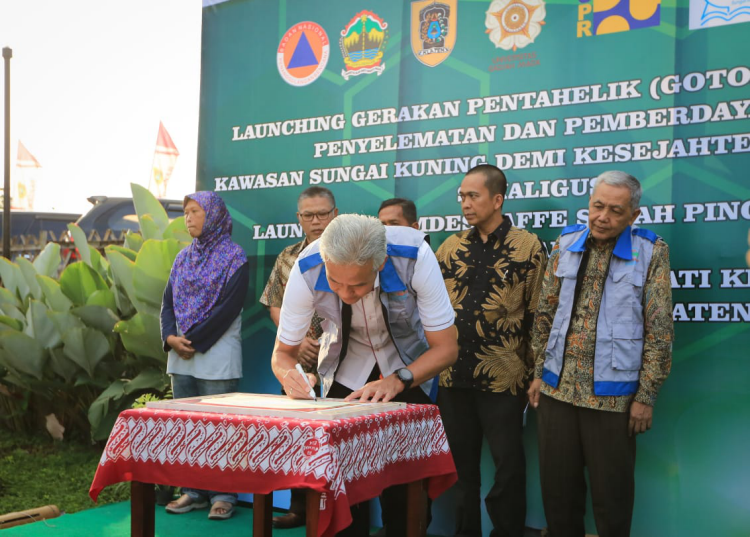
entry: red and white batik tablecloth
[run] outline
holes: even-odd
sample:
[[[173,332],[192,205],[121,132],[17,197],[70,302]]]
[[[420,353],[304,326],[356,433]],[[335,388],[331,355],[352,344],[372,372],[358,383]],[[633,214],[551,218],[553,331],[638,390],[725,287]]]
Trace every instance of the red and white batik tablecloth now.
[[[322,493],[318,535],[331,536],[351,523],[349,506],[377,496],[388,486],[426,479],[429,497],[436,498],[456,481],[455,468],[437,406],[428,405],[409,405],[403,409],[360,417],[330,421],[149,409],[135,409],[122,412],[116,421],[103,453],[89,493],[94,501],[104,487],[122,481],[136,481],[232,492],[247,492],[266,494],[274,490],[307,487]]]

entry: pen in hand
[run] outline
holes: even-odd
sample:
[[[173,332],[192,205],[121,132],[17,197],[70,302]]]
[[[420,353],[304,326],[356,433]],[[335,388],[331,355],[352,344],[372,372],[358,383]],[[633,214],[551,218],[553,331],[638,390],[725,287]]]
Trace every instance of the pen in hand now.
[[[315,401],[317,400],[314,390],[307,375],[304,371],[298,362],[295,367],[296,367],[297,371],[301,374],[305,382],[309,389],[309,394],[311,398]]]

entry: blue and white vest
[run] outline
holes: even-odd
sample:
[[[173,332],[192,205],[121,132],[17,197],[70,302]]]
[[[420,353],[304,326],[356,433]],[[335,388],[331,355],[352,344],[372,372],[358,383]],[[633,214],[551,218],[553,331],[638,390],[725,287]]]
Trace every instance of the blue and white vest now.
[[[404,364],[409,365],[429,349],[426,339],[417,307],[417,295],[411,285],[419,248],[424,242],[424,234],[412,228],[397,226],[386,226],[387,259],[379,275],[380,283],[380,299],[386,313],[390,336]],[[341,360],[345,359],[351,318],[345,324],[342,314],[342,301],[329,287],[324,264],[319,252],[319,242],[315,241],[299,255],[299,267],[304,280],[314,295],[314,310],[324,320],[322,324],[323,332],[318,363],[323,395],[328,393]],[[430,396],[433,380],[429,380],[419,386],[426,394]]]
[[[594,368],[594,394],[601,396],[620,396],[634,394],[638,389],[644,341],[643,289],[657,236],[649,230],[628,226],[618,238],[614,249],[604,287],[597,323]],[[556,388],[559,384],[568,331],[571,318],[578,273],[589,230],[585,225],[577,224],[564,229],[560,238],[558,267],[555,274],[561,281],[559,301],[550,332],[542,379],[547,384]]]

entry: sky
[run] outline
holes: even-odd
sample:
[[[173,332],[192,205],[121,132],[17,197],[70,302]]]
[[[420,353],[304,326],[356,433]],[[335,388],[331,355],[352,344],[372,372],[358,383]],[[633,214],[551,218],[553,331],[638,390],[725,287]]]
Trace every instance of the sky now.
[[[83,213],[91,206],[86,198],[93,195],[130,196],[130,182],[148,186],[159,123],[163,122],[180,154],[167,188],[167,198],[179,199],[195,190],[200,80],[201,0],[130,0],[126,2],[107,0],[1,0],[0,5],[0,47],[11,47],[13,54],[10,67],[11,93],[10,163],[12,178],[16,172],[16,155],[19,139],[42,166],[37,173],[36,210]],[[5,100],[4,66],[1,70],[0,99]],[[0,121],[5,121],[4,105],[0,104]],[[4,128],[0,128],[0,139],[5,143]]]

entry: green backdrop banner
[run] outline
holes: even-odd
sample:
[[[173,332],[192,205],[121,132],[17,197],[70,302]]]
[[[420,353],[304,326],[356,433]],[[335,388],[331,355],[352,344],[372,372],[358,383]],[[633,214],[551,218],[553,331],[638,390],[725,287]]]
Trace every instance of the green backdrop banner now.
[[[374,214],[382,200],[399,195],[416,201],[422,230],[431,233],[434,249],[451,233],[466,228],[455,193],[466,170],[479,163],[494,163],[506,171],[510,184],[504,210],[517,226],[534,231],[550,246],[565,225],[585,222],[591,180],[604,170],[621,169],[641,179],[644,189],[640,225],[652,229],[670,244],[676,337],[672,372],[657,401],[653,430],[639,439],[634,535],[750,536],[750,307],[748,257],[750,206],[750,77],[750,0],[547,0],[422,0],[418,1],[304,0],[204,1],[198,189],[219,191],[228,204],[235,223],[234,236],[250,257],[252,276],[244,317],[246,390],[277,392],[268,364],[275,328],[258,300],[277,253],[303,236],[295,216],[297,195],[306,187],[319,184],[334,191],[340,211]],[[534,417],[529,422],[529,526],[543,527],[536,458]]]

